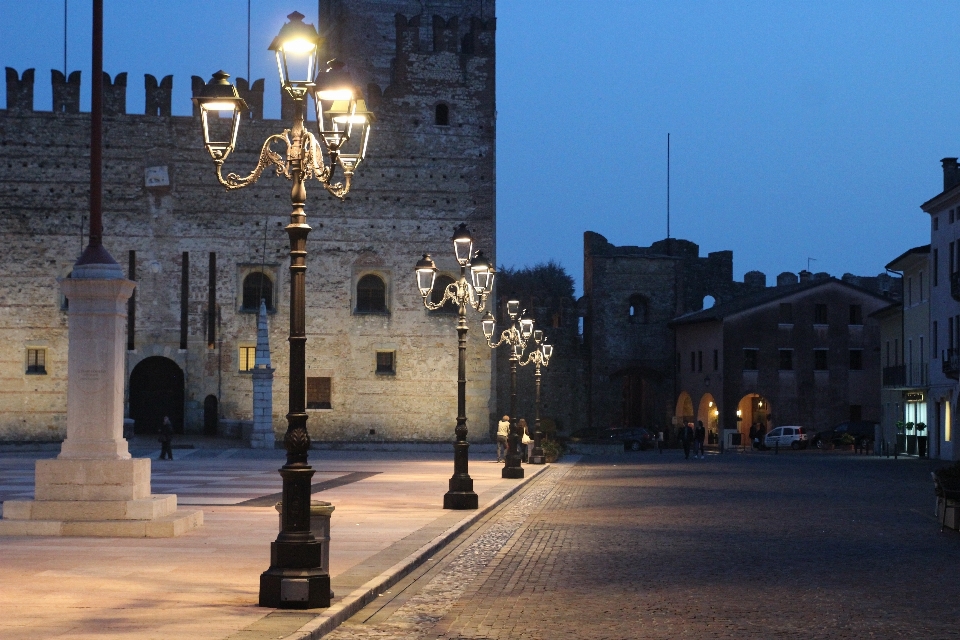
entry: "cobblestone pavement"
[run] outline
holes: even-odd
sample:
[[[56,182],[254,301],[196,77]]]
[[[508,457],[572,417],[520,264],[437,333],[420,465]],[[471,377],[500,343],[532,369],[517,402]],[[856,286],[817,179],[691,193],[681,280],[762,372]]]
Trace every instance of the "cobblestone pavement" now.
[[[630,455],[606,462],[584,461],[571,468],[553,468],[459,548],[455,558],[407,588],[401,604],[392,608],[378,599],[379,615],[369,608],[327,637],[336,640],[404,638],[590,638],[960,638],[960,533],[938,531],[930,471],[942,462],[803,452],[774,454],[709,456],[707,460],[684,460],[675,452]]]

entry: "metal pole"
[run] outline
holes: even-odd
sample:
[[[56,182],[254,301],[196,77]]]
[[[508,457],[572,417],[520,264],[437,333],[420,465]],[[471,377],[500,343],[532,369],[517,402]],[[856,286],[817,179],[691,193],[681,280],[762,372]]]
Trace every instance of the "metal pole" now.
[[[302,169],[304,101],[296,99],[294,123],[291,133],[290,163],[292,180],[291,201],[292,208],[290,224],[286,228],[290,241],[290,337],[288,426],[284,440],[287,456],[286,464],[279,470],[282,480],[282,530],[271,546],[271,567],[261,575],[260,606],[303,609],[330,606],[330,575],[322,568],[322,543],[316,540],[310,529],[311,480],[315,471],[308,465],[308,451],[310,444],[305,407],[305,296],[306,242],[309,231],[304,210],[306,194]]]
[[[521,457],[519,453],[520,431],[516,411],[517,364],[519,358],[513,350],[513,345],[511,344],[511,354],[510,358],[511,368],[511,382],[510,415],[511,425],[508,440],[508,447],[505,459],[505,465],[502,471],[502,478],[519,479],[524,477],[524,471],[521,465]]]
[[[90,213],[88,245],[77,261],[76,265],[95,264],[118,265],[111,255],[102,247],[103,228],[102,223],[102,180],[103,164],[102,159],[103,117],[103,0],[93,0],[92,57],[92,76],[90,159]]]
[[[465,399],[466,383],[466,344],[468,328],[466,320],[466,306],[468,299],[465,295],[460,301],[457,326],[458,342],[458,411],[455,432],[456,440],[454,444],[454,473],[448,484],[448,491],[444,496],[444,509],[478,509],[478,496],[473,490],[473,482],[468,472],[468,450]],[[461,266],[461,284],[465,281],[466,266]]]
[[[534,445],[533,451],[529,457],[530,464],[545,464],[545,459],[541,444],[542,437],[540,412],[541,410],[541,366],[538,359],[535,366],[535,422]]]

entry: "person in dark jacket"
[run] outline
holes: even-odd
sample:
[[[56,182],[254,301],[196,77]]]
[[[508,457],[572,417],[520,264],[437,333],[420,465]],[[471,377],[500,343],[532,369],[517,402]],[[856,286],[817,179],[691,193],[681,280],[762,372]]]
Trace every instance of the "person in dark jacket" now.
[[[694,436],[693,423],[686,423],[681,432],[681,439],[684,451],[685,459],[689,459],[691,447]]]
[[[704,459],[704,444],[706,433],[703,422],[698,420],[694,435],[694,440],[695,444],[694,453],[694,458]]]
[[[159,441],[161,444],[161,449],[160,460],[168,459],[173,461],[172,452],[172,444],[173,428],[171,420],[168,416],[164,416],[160,432]]]

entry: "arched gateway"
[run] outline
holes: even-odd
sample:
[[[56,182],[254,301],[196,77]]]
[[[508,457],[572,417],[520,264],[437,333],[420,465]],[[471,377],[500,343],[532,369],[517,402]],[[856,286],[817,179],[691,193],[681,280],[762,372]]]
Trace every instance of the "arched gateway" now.
[[[164,416],[170,417],[176,433],[183,433],[184,403],[184,375],[182,369],[172,360],[159,356],[153,356],[145,359],[136,365],[130,375],[129,397],[130,417],[135,420],[135,434],[158,434]]]

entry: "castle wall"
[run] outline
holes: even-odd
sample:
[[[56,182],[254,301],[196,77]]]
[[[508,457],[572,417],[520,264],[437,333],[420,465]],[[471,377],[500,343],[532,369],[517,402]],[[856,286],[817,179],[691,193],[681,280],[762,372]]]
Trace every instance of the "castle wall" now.
[[[342,203],[325,194],[318,183],[308,184],[307,321],[307,377],[331,377],[331,409],[311,409],[308,425],[312,438],[324,440],[452,440],[456,411],[456,320],[424,310],[412,269],[420,253],[433,252],[442,271],[455,273],[450,237],[457,223],[467,222],[479,246],[495,259],[495,113],[493,21],[471,27],[471,2],[440,2],[435,9],[448,26],[455,16],[457,49],[397,47],[397,14],[411,2],[357,2],[340,5],[343,22],[333,26],[343,40],[339,55],[379,87],[366,87],[370,105],[377,115],[367,161],[359,168],[351,194]],[[252,418],[252,376],[239,371],[239,347],[256,344],[256,313],[241,310],[243,277],[263,267],[274,281],[275,313],[268,319],[275,374],[273,420],[277,433],[286,429],[289,314],[288,240],[284,228],[289,220],[289,183],[267,172],[254,187],[228,193],[217,183],[212,162],[203,150],[199,119],[169,116],[169,107],[147,88],[151,115],[122,114],[123,102],[114,96],[115,114],[104,118],[104,245],[127,271],[133,251],[136,286],[134,346],[127,354],[127,374],[149,356],[169,357],[185,372],[184,430],[202,432],[204,398],[218,396],[221,418],[246,421]],[[66,370],[66,310],[55,279],[67,275],[84,244],[87,225],[89,116],[65,107],[58,113],[33,111],[19,77],[11,88],[8,71],[8,109],[0,111],[0,217],[6,250],[0,293],[0,440],[58,440],[65,432]],[[493,374],[491,350],[474,342],[468,350],[467,410],[472,439],[486,439]],[[255,166],[263,139],[287,126],[285,122],[246,119],[226,169],[243,175]],[[356,313],[356,282],[366,274],[377,274],[386,284],[387,313]],[[181,348],[181,292],[185,253],[187,257],[187,348]],[[30,347],[46,352],[45,374],[25,373]],[[214,340],[210,341],[210,253],[216,254]],[[376,374],[377,351],[395,352],[395,375]],[[462,53],[465,37],[489,43],[481,53]],[[441,102],[449,106],[449,125],[435,125],[435,107]],[[169,84],[154,81],[155,91],[169,91]],[[110,89],[119,92],[119,76]]]

